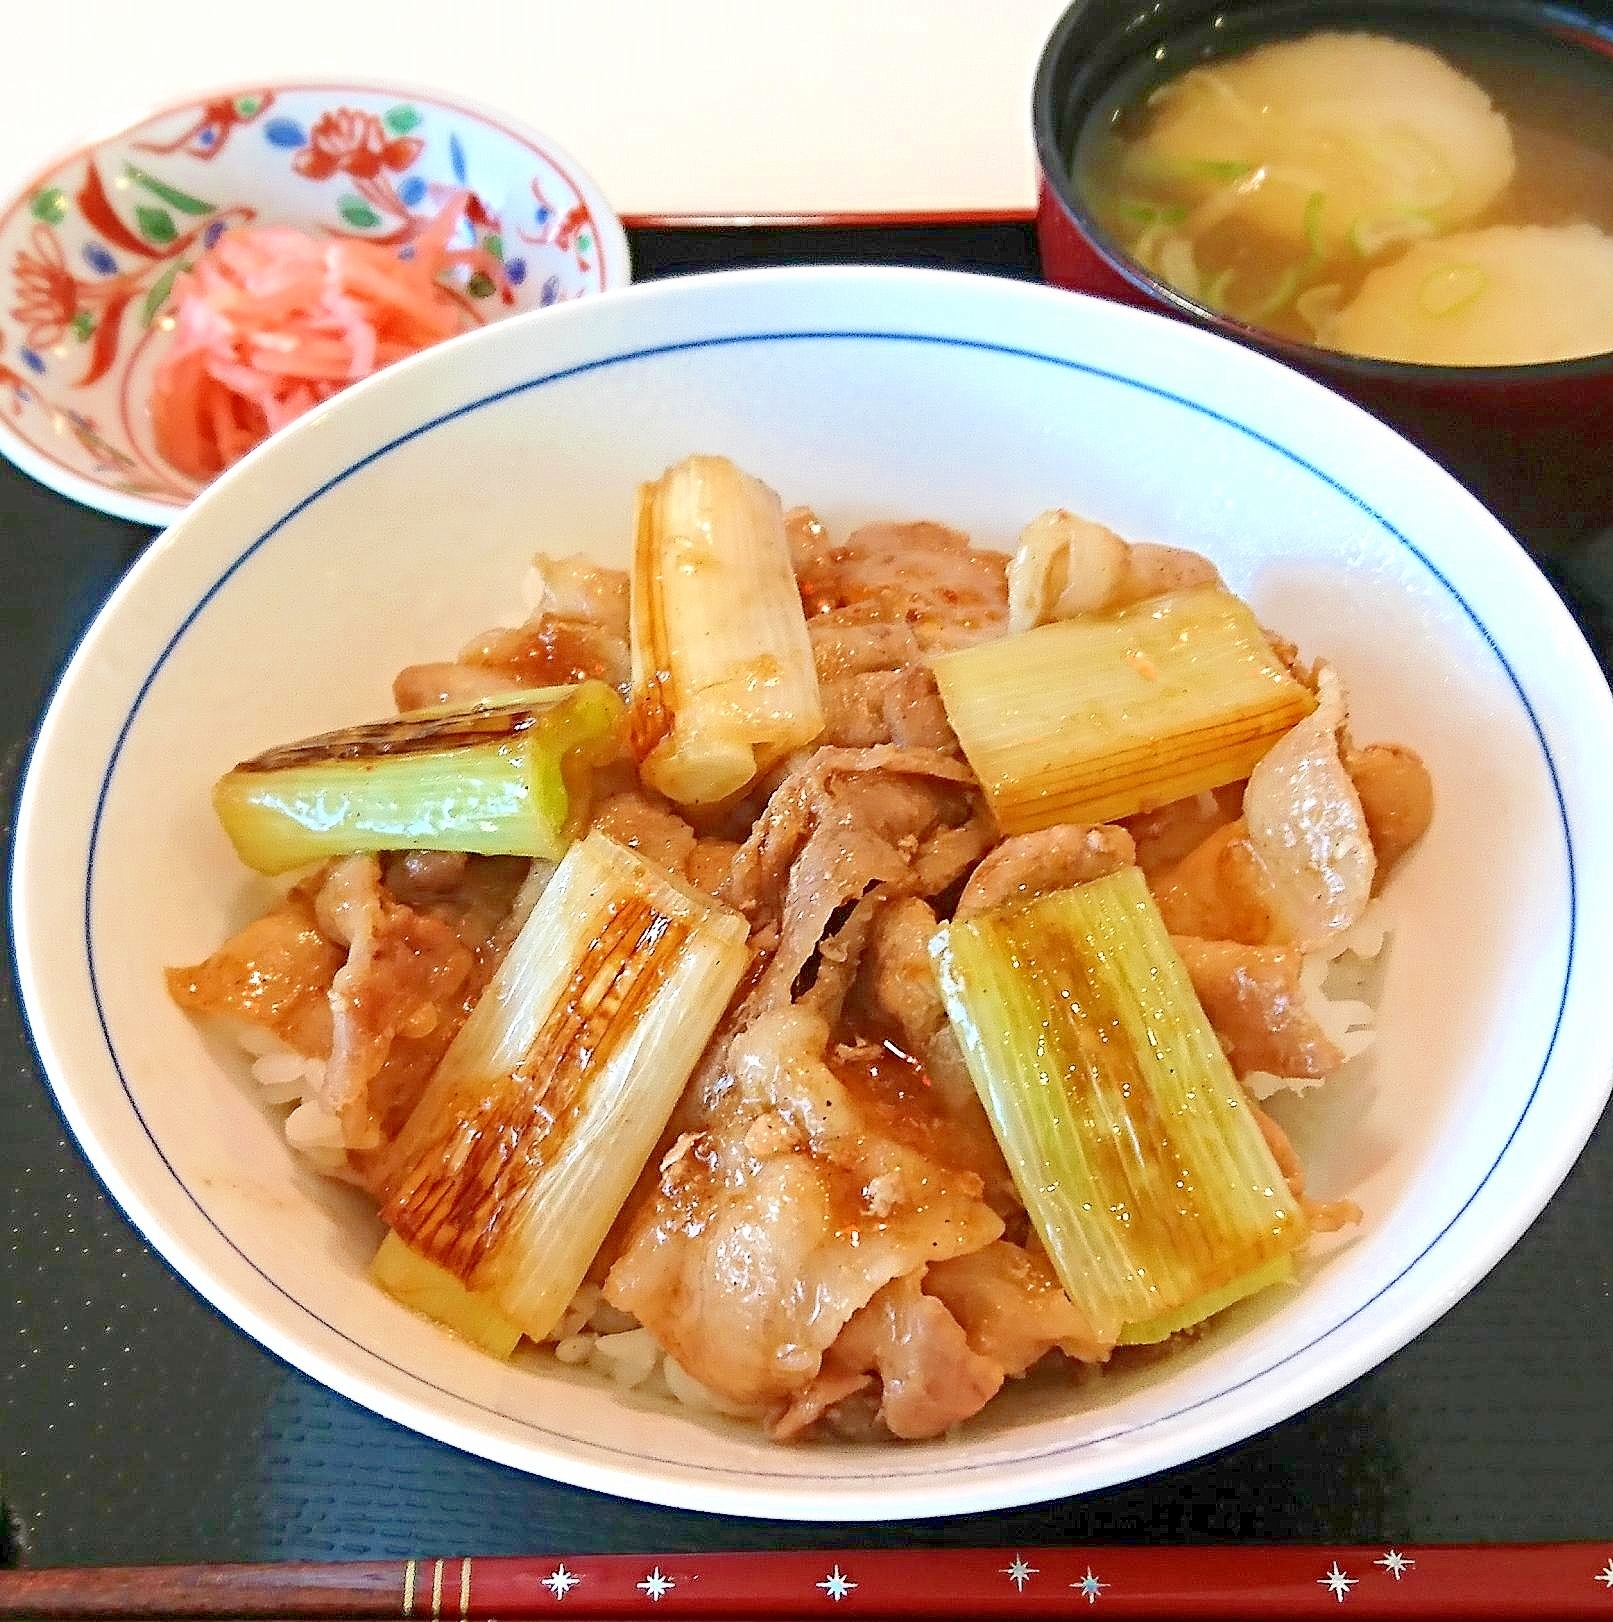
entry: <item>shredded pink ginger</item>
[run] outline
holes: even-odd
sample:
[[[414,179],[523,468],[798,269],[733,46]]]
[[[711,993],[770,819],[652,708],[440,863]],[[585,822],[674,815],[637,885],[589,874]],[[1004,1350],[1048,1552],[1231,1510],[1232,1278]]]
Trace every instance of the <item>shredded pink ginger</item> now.
[[[483,249],[449,249],[448,242],[469,204],[469,193],[459,193],[410,244],[400,247],[361,240],[321,238],[287,226],[230,229],[175,282],[170,308],[175,324],[171,346],[157,368],[151,407],[157,449],[175,467],[197,479],[212,478],[273,432],[355,381],[472,325],[463,305],[437,279],[452,266],[466,266],[502,282],[501,266]]]

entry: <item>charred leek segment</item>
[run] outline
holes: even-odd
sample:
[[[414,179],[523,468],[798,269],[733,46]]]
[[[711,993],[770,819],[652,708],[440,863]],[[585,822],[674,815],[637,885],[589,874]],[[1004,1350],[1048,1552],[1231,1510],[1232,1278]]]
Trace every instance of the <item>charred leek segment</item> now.
[[[691,456],[640,490],[631,581],[632,737],[644,780],[678,804],[707,804],[731,797],[786,754],[810,742],[824,727],[817,677],[777,494],[721,457]]]
[[[1074,889],[949,925],[931,947],[951,1023],[1025,1204],[1070,1297],[1106,1340],[1148,1340],[1189,1325],[1252,1288],[1307,1238],[1308,1226],[1245,1102],[1138,869],[1130,868]]]
[[[588,681],[573,687],[526,691],[468,706],[410,712],[386,720],[320,735],[243,762],[219,781],[213,793],[217,815],[244,862],[262,873],[280,873],[328,856],[389,849],[426,849],[558,858],[566,848],[573,793],[591,766],[616,754],[625,711],[618,695],[604,682]]]
[[[396,1245],[439,1270],[536,1340],[558,1323],[637,1178],[748,963],[745,921],[597,831],[573,846],[441,1064],[394,1146],[390,1192],[382,1211]],[[401,1297],[457,1326],[460,1306],[420,1290]],[[377,1273],[384,1285],[399,1275],[395,1262]]]
[[[1151,598],[1110,614],[1058,622],[942,655],[933,663],[946,712],[1005,832],[1012,835],[1060,823],[1109,822],[1242,779],[1282,735],[1313,710],[1315,701],[1275,656],[1248,605],[1219,587],[1203,586]]]

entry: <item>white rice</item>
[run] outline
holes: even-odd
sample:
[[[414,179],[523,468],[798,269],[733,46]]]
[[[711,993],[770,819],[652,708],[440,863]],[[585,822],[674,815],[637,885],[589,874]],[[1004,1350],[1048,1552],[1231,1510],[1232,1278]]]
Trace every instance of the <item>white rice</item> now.
[[[347,1165],[347,1159],[340,1121],[315,1098],[305,1098],[287,1116],[284,1126],[287,1142],[318,1171],[328,1174],[338,1172]]]
[[[600,1335],[595,1339],[589,1362],[592,1367],[607,1374],[617,1384],[630,1388],[642,1385],[656,1369],[662,1353],[650,1330],[642,1326],[626,1331]]]
[[[1375,1040],[1376,1009],[1372,1000],[1384,950],[1390,938],[1386,915],[1379,898],[1371,899],[1357,923],[1322,950],[1305,955],[1300,977],[1301,993],[1306,1010],[1325,1036],[1343,1053],[1346,1065],[1363,1055]],[[1263,1101],[1282,1089],[1301,1094],[1330,1078],[1287,1077],[1254,1070],[1243,1077],[1243,1085],[1256,1100]]]
[[[643,1385],[657,1373],[663,1352],[649,1330],[641,1327],[635,1317],[609,1305],[597,1283],[583,1283],[545,1344],[559,1362],[570,1367],[587,1367],[622,1387],[635,1388]]]
[[[291,1106],[282,1126],[289,1146],[315,1169],[326,1174],[342,1170],[347,1160],[339,1119],[321,1103],[320,1094],[325,1077],[326,1061],[296,1052],[265,1026],[232,1020],[230,1024],[236,1042],[251,1059],[250,1072],[262,1101],[273,1106]]]
[[[234,1033],[239,1044],[248,1054],[257,1057],[274,1053],[282,1053],[290,1051],[277,1035],[266,1027],[252,1023],[236,1022]]]
[[[263,1053],[252,1064],[252,1074],[266,1102],[277,1104],[299,1103],[306,1094],[316,1091],[323,1074],[324,1064],[288,1050]]]
[[[522,580],[520,595],[524,619],[530,620],[544,607],[549,594],[548,580],[543,565],[546,560],[540,553],[529,566]]]
[[[709,1389],[680,1365],[633,1316],[609,1305],[597,1284],[583,1284],[543,1348],[562,1366],[585,1369],[621,1388],[667,1398],[696,1410],[749,1421],[765,1417],[763,1408],[738,1404]]]
[[[755,1421],[765,1417],[766,1409],[760,1406],[739,1404],[713,1391],[694,1378],[668,1353],[663,1355],[661,1373],[666,1388],[674,1399],[696,1410],[715,1413],[739,1420]]]

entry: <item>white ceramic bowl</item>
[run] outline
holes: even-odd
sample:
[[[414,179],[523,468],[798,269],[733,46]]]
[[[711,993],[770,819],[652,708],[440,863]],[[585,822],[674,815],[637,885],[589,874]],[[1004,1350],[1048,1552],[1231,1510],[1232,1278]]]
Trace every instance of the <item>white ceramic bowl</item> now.
[[[198,492],[198,481],[167,462],[155,442],[147,401],[167,337],[163,318],[175,277],[229,227],[287,224],[317,235],[405,245],[454,194],[469,188],[480,205],[479,225],[462,224],[457,246],[478,242],[504,259],[508,281],[502,296],[485,276],[454,286],[467,322],[478,324],[628,284],[629,258],[624,230],[586,173],[551,140],[498,114],[424,89],[371,82],[288,82],[216,91],[150,115],[140,123],[62,157],[0,206],[0,453],[49,486],[94,508],[152,524],[168,524]]]
[[[185,1278],[254,1337],[321,1381],[403,1423],[490,1458],[596,1489],[706,1510],[822,1520],[924,1515],[1027,1502],[1134,1478],[1241,1439],[1327,1395],[1395,1350],[1455,1302],[1511,1245],[1558,1185],[1598,1117],[1612,1074],[1613,702],[1571,620],[1518,547],[1458,485],[1373,419],[1254,353],[1151,315],[1007,281],[922,272],[800,270],[692,278],[511,321],[400,365],[293,426],[220,480],[131,570],[67,669],[41,734],[20,808],[12,905],[21,984],[40,1054],[70,1126],[119,1203]],[[1004,546],[1040,508],[1067,503],[1129,534],[1203,548],[1271,624],[1335,659],[1350,688],[1357,737],[1406,739],[1426,756],[1439,792],[1434,828],[1389,891],[1395,931],[1379,1041],[1365,1070],[1286,1109],[1318,1194],[1356,1197],[1365,1225],[1308,1264],[1303,1289],[1259,1297],[1167,1361],[1078,1390],[1040,1384],[1013,1392],[957,1436],[925,1445],[773,1447],[756,1432],[641,1401],[541,1360],[495,1364],[387,1300],[362,1275],[379,1231],[363,1202],[300,1171],[236,1063],[167,1002],[159,970],[206,954],[260,899],[212,819],[207,790],[222,769],[267,744],[387,710],[392,672],[518,614],[528,555],[577,548],[624,559],[636,484],[692,450],[720,450],[836,524],[877,515],[935,515]]]

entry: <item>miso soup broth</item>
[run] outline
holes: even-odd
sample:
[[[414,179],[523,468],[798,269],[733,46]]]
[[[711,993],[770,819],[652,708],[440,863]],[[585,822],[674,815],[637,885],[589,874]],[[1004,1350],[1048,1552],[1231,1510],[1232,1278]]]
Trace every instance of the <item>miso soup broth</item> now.
[[[1451,365],[1523,364],[1613,351],[1613,59],[1579,43],[1496,22],[1419,16],[1390,34],[1341,24],[1230,48],[1213,28],[1180,38],[1118,82],[1078,134],[1072,172],[1097,223],[1146,270],[1201,306],[1292,340],[1390,360]]]

